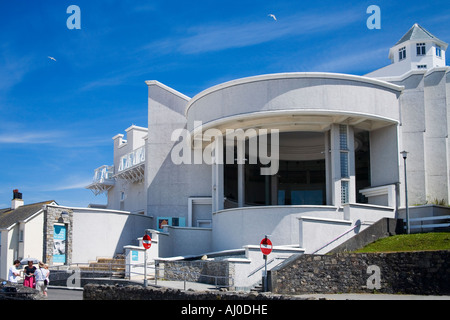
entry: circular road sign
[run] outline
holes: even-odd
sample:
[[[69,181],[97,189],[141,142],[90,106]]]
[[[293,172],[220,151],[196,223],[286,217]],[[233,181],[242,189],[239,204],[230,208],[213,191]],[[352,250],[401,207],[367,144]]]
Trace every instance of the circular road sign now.
[[[143,238],[143,245],[145,249],[149,249],[151,246],[151,239],[149,235],[147,234],[145,234]]]
[[[272,243],[269,238],[265,237],[267,238],[262,239],[261,243],[260,244],[260,248],[263,254],[266,255],[270,254],[272,251]]]

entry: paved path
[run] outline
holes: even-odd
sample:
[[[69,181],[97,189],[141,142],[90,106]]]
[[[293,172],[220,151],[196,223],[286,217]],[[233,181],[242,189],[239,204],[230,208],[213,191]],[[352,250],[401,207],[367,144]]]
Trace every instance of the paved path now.
[[[48,293],[47,300],[83,300],[83,291],[79,289],[58,288],[56,287],[49,287],[48,289]]]
[[[382,294],[308,294],[306,295],[300,295],[298,297],[319,299],[323,298],[329,300],[450,300],[450,296],[428,296],[424,295]],[[48,291],[48,300],[83,300],[83,291],[80,289],[70,289],[66,288],[50,287]],[[189,282],[184,283],[183,281],[158,281],[158,286],[161,286],[183,290],[186,285],[186,289],[191,289],[196,291],[217,290],[213,285],[199,283]],[[154,281],[149,281],[149,285],[153,285]],[[143,283],[135,283],[139,285]]]

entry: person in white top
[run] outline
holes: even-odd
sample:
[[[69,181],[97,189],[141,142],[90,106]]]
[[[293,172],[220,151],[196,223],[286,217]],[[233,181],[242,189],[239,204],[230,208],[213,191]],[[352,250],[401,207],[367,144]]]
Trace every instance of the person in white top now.
[[[8,282],[9,281],[13,283],[17,283],[17,277],[20,276],[20,271],[18,268],[20,265],[20,260],[15,260],[14,263],[14,265],[9,268],[8,278]]]
[[[47,291],[46,289],[48,280],[47,279],[48,274],[49,272],[48,270],[44,268],[44,264],[41,262],[39,262],[39,269],[35,271],[36,289],[41,293],[45,295],[46,296],[47,295]]]

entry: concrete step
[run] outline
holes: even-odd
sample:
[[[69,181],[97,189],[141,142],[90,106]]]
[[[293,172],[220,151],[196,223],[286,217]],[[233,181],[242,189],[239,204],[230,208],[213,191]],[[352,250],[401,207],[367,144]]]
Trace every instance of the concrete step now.
[[[102,271],[107,272],[111,272],[111,276],[123,278],[125,275],[125,260],[121,257],[116,256],[115,258],[99,258],[95,261],[90,261],[88,266],[80,266],[80,270],[97,272]]]

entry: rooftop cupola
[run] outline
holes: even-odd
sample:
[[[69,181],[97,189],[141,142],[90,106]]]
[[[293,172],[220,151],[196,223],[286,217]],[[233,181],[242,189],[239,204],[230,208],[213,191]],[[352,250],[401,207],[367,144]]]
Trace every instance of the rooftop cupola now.
[[[429,70],[434,68],[445,67],[446,63],[445,52],[448,46],[448,44],[438,38],[420,25],[415,23],[400,39],[389,51],[389,57],[391,64],[383,68],[370,72],[367,76],[380,78],[389,77],[401,76],[411,71],[418,70]]]
[[[448,44],[444,42],[416,23],[408,31],[389,51],[389,57],[392,63],[402,63],[410,65],[411,69],[428,69],[445,66],[445,52],[448,46]]]

